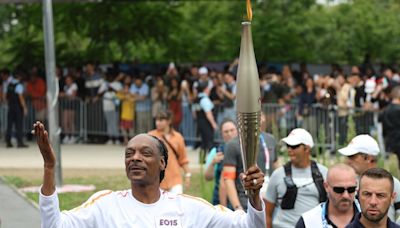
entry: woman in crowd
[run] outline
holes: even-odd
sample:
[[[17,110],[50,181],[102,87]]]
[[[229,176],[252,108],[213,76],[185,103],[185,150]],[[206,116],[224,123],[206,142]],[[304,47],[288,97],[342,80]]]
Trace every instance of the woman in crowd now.
[[[168,103],[169,111],[170,109],[173,114],[172,125],[175,129],[179,129],[179,126],[182,120],[182,111],[181,98],[182,94],[180,90],[179,82],[177,78],[172,78],[170,82],[171,82],[171,87],[168,93],[167,99]]]
[[[64,134],[63,143],[66,144],[72,144],[76,142],[76,137],[74,136],[75,130],[75,111],[77,107],[78,109],[79,102],[77,98],[78,86],[74,81],[71,75],[67,75],[65,78],[65,84],[63,90],[60,94],[60,102],[62,109],[62,126]]]
[[[123,81],[123,89],[117,92],[117,97],[120,99],[121,103],[120,124],[120,128],[123,136],[123,142],[126,146],[128,142],[131,137],[133,137],[134,132],[134,128],[135,106],[135,95],[129,92],[131,91],[129,91],[132,81],[132,77],[129,75],[125,75]]]

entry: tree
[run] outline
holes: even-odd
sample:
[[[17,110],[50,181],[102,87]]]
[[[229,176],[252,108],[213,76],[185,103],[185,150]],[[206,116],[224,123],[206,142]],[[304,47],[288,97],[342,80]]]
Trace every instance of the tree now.
[[[241,23],[246,13],[245,1],[219,1],[145,1],[123,2],[107,1],[100,3],[54,3],[54,21],[57,62],[63,65],[76,65],[88,60],[95,60],[105,63],[117,61],[128,62],[138,58],[143,62],[167,62],[171,61],[184,62],[230,61],[239,55]],[[395,62],[400,56],[400,29],[397,25],[400,21],[400,4],[395,0],[356,0],[334,6],[317,4],[314,0],[266,0],[253,2],[253,16],[252,28],[256,57],[259,62],[271,61],[276,62],[342,63],[359,64],[368,52],[376,62]],[[43,65],[43,50],[42,13],[40,4],[0,5],[0,39],[2,43],[0,50],[3,54],[0,58],[0,65]]]

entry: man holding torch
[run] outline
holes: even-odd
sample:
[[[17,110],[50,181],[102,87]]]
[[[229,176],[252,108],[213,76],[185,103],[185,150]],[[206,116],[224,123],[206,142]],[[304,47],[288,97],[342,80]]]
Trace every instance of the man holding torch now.
[[[43,228],[58,227],[70,228],[101,227],[199,227],[238,227],[249,228],[265,226],[264,205],[259,194],[263,179],[263,175],[259,168],[255,166],[249,167],[241,177],[245,188],[253,193],[249,198],[248,205],[249,209],[248,214],[233,212],[226,208],[217,208],[199,198],[185,195],[169,193],[160,189],[160,183],[163,179],[168,162],[168,151],[165,143],[156,137],[146,134],[137,135],[129,141],[125,149],[124,156],[126,175],[131,184],[129,189],[118,191],[104,190],[96,193],[86,202],[73,210],[60,212],[59,202],[55,184],[55,172],[56,158],[43,123],[35,122],[32,133],[36,136],[38,146],[44,162],[44,171],[43,182],[39,195],[39,206]]]

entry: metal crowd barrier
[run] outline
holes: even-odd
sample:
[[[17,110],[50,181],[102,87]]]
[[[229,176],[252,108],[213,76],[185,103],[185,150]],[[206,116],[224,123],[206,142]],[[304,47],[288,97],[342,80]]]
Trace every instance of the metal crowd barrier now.
[[[326,150],[335,151],[337,148],[347,144],[350,136],[354,136],[360,134],[370,134],[378,138],[382,145],[381,135],[382,133],[377,119],[379,112],[377,111],[366,111],[361,108],[355,108],[347,110],[347,115],[343,115],[339,116],[338,108],[335,106],[325,106],[320,104],[316,104],[309,108],[305,115],[299,115],[299,106],[296,104],[284,105],[284,106],[276,104],[263,104],[262,109],[266,116],[266,131],[271,133],[278,139],[285,137],[294,128],[300,127],[309,131],[313,137],[317,148],[322,148]]]
[[[5,104],[4,103],[0,103],[0,138],[5,138],[5,134],[7,127],[7,108]]]
[[[316,146],[327,150],[334,151],[339,146],[347,143],[348,133],[354,130],[354,134],[370,134],[378,138],[382,145],[381,129],[377,120],[378,112],[365,111],[361,109],[354,109],[348,110],[348,116],[339,116],[337,107],[333,106],[314,105],[308,109],[307,115],[299,116],[299,108],[297,104],[284,105],[272,104],[263,104],[262,109],[266,117],[266,123],[265,130],[273,134],[277,140],[287,135],[293,128],[300,127],[307,129],[313,135]],[[62,129],[62,135],[66,133],[64,128],[67,120],[67,115],[73,113],[73,125],[71,134],[79,139],[79,142],[85,143],[90,142],[100,143],[106,140],[107,132],[101,99],[94,102],[88,102],[77,99],[72,100],[64,98],[59,98],[59,122]],[[48,109],[44,100],[32,100],[27,97],[28,114],[24,119],[23,129],[28,138],[32,123],[39,118],[46,123],[47,115],[46,111],[42,113],[40,108]],[[6,132],[7,118],[7,105],[0,103],[0,136],[4,136]],[[184,136],[187,144],[194,145],[201,140],[200,138],[192,135]],[[215,133],[215,141],[221,141],[220,133]],[[182,122],[181,130],[187,127]]]

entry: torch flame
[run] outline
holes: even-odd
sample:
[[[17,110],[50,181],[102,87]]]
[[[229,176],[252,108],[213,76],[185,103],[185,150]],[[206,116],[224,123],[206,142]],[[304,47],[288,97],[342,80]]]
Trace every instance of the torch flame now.
[[[252,11],[251,4],[251,0],[247,0],[246,6],[247,12],[247,19],[250,21],[252,21]]]

